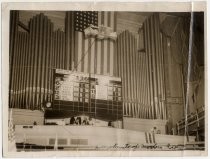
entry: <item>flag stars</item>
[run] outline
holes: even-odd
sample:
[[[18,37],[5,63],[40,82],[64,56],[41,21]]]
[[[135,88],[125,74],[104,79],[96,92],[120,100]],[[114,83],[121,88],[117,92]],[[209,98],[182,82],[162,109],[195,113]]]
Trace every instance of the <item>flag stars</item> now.
[[[95,10],[94,12],[88,11],[85,11],[81,12],[76,12],[75,21],[75,30],[78,31],[82,31],[86,28],[90,26],[90,24],[95,25],[97,26],[98,24],[98,14]]]

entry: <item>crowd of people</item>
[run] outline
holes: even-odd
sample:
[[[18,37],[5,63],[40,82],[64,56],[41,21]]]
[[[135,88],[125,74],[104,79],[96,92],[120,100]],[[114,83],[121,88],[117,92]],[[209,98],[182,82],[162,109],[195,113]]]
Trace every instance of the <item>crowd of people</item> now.
[[[77,117],[74,116],[70,118],[70,125],[94,125],[93,121],[91,117],[87,118],[89,117],[85,117],[82,119],[83,118],[79,116]]]

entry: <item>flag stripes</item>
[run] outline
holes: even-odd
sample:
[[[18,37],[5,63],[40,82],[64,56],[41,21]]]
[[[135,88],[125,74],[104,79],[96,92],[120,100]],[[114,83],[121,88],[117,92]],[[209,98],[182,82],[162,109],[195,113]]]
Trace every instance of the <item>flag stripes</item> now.
[[[74,19],[74,15],[73,11],[68,11],[70,12],[66,12],[65,23],[65,59],[66,57],[65,62],[65,67],[66,65],[65,69],[68,70],[73,69],[75,66],[75,64],[73,60],[75,57],[76,56],[74,52],[74,37],[75,39],[74,34],[75,36],[74,31],[74,22],[73,24]]]
[[[76,64],[75,63],[76,70],[80,72],[91,73],[107,75],[113,76],[114,74],[114,51],[115,43],[113,40],[107,39],[100,40],[94,37],[85,37],[83,32],[80,30],[76,30],[75,35],[75,58],[74,60]],[[114,12],[98,12],[98,26],[103,25],[109,27],[111,27],[114,31],[114,27],[116,22]]]
[[[11,142],[15,140],[15,132],[13,123],[12,110],[11,108],[9,112],[9,117],[8,130],[8,140]]]
[[[146,132],[145,133],[145,140],[147,144],[155,144],[156,143],[155,138],[155,134],[154,133]]]

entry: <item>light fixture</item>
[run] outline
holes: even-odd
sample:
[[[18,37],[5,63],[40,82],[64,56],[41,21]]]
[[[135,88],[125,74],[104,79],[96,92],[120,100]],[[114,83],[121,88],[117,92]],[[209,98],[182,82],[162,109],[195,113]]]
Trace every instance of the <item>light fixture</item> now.
[[[50,103],[52,102],[47,102],[46,105],[47,108],[50,108],[52,104]]]

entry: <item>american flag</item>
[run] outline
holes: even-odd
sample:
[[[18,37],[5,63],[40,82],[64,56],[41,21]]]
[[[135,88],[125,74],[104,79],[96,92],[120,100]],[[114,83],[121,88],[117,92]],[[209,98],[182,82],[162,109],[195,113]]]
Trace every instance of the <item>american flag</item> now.
[[[9,151],[16,151],[15,135],[15,132],[13,122],[12,114],[12,110],[11,108],[9,116],[8,131],[8,142],[9,140],[8,144],[9,148],[8,146]]]
[[[86,38],[84,35],[84,29],[85,29],[91,25],[98,26],[102,26],[100,25],[106,26],[112,28],[114,32],[116,29],[116,17],[114,12],[93,12],[87,11],[89,12],[75,12],[74,24],[75,34],[75,54],[74,61],[76,70],[80,72],[99,74],[108,75],[113,76],[116,62],[114,61],[116,60],[115,56],[116,56],[114,51],[115,49],[115,43],[113,40],[107,39],[100,40],[95,37],[90,37]]]
[[[98,24],[98,12],[92,11],[83,11],[85,12],[80,11],[76,11],[75,14],[76,15],[75,18],[75,30],[77,31],[84,32],[82,31],[91,25],[91,24],[97,26]]]

